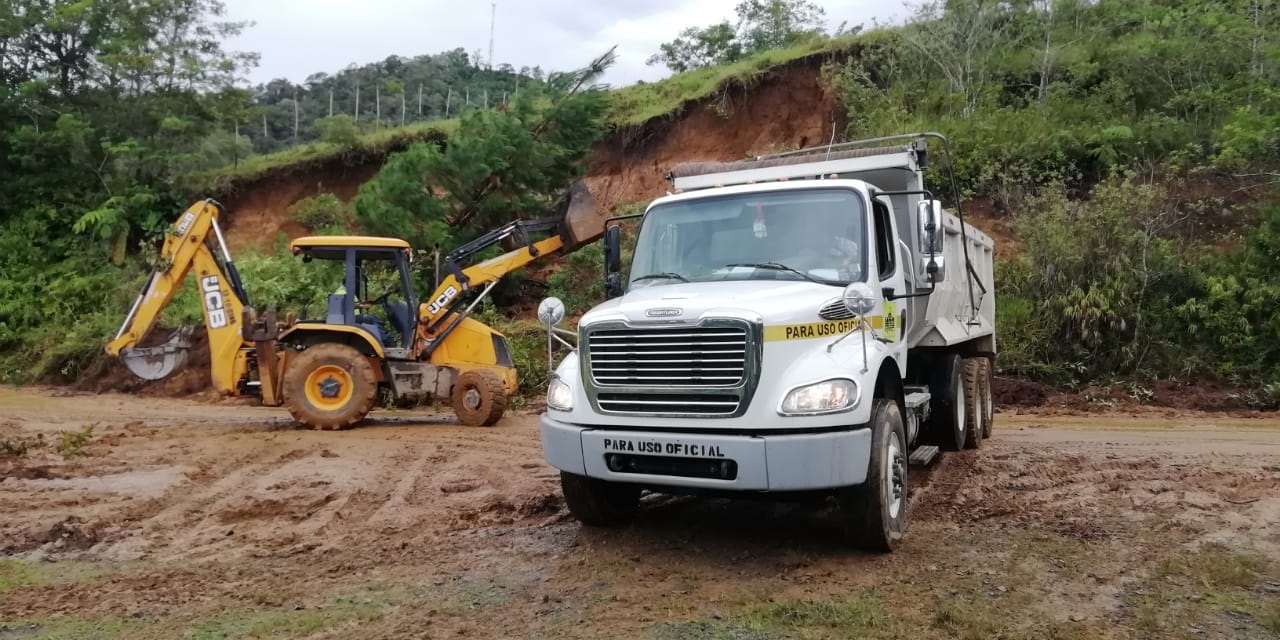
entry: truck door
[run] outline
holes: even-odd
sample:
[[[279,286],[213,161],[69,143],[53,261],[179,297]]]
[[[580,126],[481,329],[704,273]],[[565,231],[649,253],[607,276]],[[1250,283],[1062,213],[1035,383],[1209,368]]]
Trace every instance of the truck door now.
[[[869,281],[874,284],[878,278],[880,290],[900,295],[906,293],[906,281],[903,261],[907,258],[901,255],[892,207],[888,197],[876,195],[872,199],[873,240],[875,251],[875,268]],[[887,294],[882,309],[883,323],[877,333],[889,343],[900,363],[905,363],[905,328],[903,324],[908,316],[902,301],[889,301]]]

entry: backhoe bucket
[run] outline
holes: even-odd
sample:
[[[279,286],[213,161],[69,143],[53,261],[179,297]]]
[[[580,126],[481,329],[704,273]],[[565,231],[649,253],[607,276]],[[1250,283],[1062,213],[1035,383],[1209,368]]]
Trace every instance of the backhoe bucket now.
[[[175,331],[165,343],[152,347],[127,349],[121,353],[120,358],[125,365],[134,375],[146,380],[160,380],[185,366],[189,356],[193,327],[182,327]]]
[[[557,212],[561,219],[566,252],[572,251],[603,236],[605,221],[609,215],[607,211],[599,210],[596,202],[583,181],[574,182],[567,195],[557,204]]]

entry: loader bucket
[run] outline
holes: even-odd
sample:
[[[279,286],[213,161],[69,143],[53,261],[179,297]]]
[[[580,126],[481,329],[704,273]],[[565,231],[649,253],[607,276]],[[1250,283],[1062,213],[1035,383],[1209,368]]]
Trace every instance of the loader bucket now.
[[[165,343],[152,347],[128,349],[122,352],[120,357],[124,364],[134,375],[146,380],[160,380],[185,366],[188,359],[191,342],[192,327],[182,327],[175,331]]]
[[[584,182],[580,181],[574,183],[567,194],[557,204],[556,211],[560,218],[566,253],[572,251],[599,238],[604,233],[604,225],[609,213],[598,208],[596,202]]]

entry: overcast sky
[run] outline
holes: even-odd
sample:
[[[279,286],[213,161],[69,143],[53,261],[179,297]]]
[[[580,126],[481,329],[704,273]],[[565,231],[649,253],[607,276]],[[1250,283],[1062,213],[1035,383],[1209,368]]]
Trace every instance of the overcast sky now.
[[[259,52],[260,63],[248,78],[254,84],[282,77],[298,83],[313,72],[337,72],[351,63],[365,64],[395,54],[408,57],[460,48],[487,54],[491,11],[490,0],[225,0],[229,19],[255,22],[227,45],[230,50]],[[686,26],[703,26],[734,17],[735,0],[498,0],[494,33],[494,64],[510,63],[515,67],[540,65],[545,71],[562,71],[577,68],[617,44],[618,61],[603,80],[617,87],[670,75],[663,65],[645,66],[645,59]],[[871,26],[874,18],[882,23],[900,20],[906,12],[902,0],[817,0],[826,10],[828,31],[844,23]]]

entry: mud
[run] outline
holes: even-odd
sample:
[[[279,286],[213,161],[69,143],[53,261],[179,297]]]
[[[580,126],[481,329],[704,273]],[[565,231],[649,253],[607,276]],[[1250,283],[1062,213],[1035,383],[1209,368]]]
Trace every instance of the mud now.
[[[256,621],[324,612],[319,628],[260,632],[274,637],[702,637],[771,603],[844,600],[869,591],[886,611],[880,624],[929,637],[1048,637],[1012,628],[985,636],[938,626],[943,607],[959,602],[1021,608],[1008,624],[1076,625],[1098,637],[1182,637],[1132,634],[1134,595],[1174,557],[1210,545],[1280,559],[1280,419],[1209,414],[1068,416],[1000,411],[995,435],[979,450],[944,454],[939,464],[912,473],[911,522],[904,545],[892,557],[855,552],[842,544],[837,511],[823,505],[647,496],[638,522],[610,531],[582,527],[568,515],[560,495],[557,472],[543,463],[535,417],[513,414],[492,428],[463,428],[444,415],[381,410],[365,426],[339,433],[301,430],[278,409],[135,397],[0,389],[5,432],[56,441],[59,432],[96,424],[94,439],[76,457],[64,459],[48,449],[0,458],[0,550],[14,561],[49,568],[49,579],[0,589],[0,638],[8,621],[32,621],[37,632],[74,619],[126,625],[101,637],[176,637],[239,614]],[[1194,623],[1226,637],[1270,637],[1256,620],[1214,617]],[[348,607],[366,601],[372,612]]]

